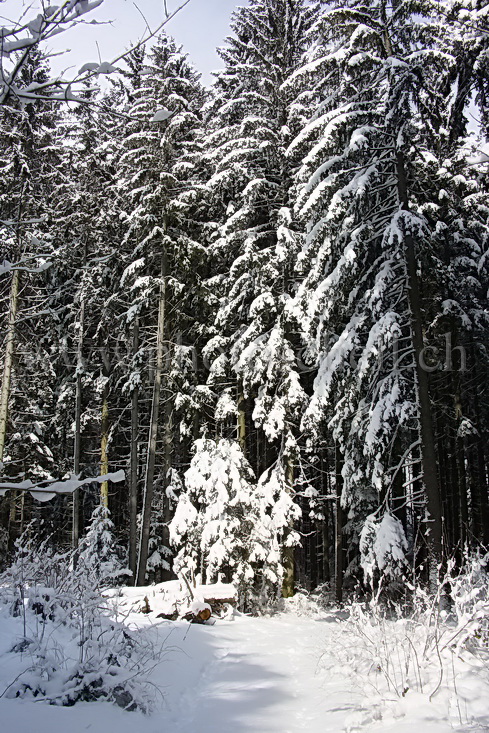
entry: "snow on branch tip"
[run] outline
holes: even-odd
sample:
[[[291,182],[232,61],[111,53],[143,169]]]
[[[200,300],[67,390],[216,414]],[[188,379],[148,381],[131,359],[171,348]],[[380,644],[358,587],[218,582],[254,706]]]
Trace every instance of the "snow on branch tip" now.
[[[96,482],[100,484],[109,481],[116,483],[121,482],[125,480],[125,473],[123,469],[119,471],[98,476],[81,479],[74,474],[68,479],[56,481],[50,483],[45,481],[35,484],[28,479],[21,482],[12,482],[10,481],[0,482],[0,496],[5,495],[7,491],[11,490],[20,491],[28,491],[37,500],[43,502],[49,501],[57,495],[71,494],[84,485]]]

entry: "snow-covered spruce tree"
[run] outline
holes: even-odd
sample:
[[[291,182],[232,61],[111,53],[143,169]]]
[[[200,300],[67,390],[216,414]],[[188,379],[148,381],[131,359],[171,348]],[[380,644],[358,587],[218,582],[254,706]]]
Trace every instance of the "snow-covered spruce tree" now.
[[[487,232],[488,212],[483,157],[476,150],[481,144],[480,133],[469,131],[472,89],[481,89],[480,62],[488,39],[466,18],[467,28],[461,21],[463,8],[454,6],[449,14],[441,7],[443,31],[439,39],[455,61],[448,65],[443,75],[426,71],[432,96],[438,104],[426,104],[424,115],[431,123],[425,126],[422,151],[417,167],[411,202],[413,209],[427,221],[429,228],[422,274],[424,297],[425,340],[429,344],[427,365],[430,370],[430,388],[444,524],[443,533],[447,554],[455,552],[462,562],[461,548],[467,543],[487,542],[488,511],[486,434],[488,403],[483,385],[487,371],[487,291],[488,281],[487,258]],[[481,11],[478,23],[483,25],[486,11]]]
[[[132,397],[132,433],[138,431],[138,424],[150,426],[145,450],[131,458],[133,472],[136,461],[145,460],[143,513],[137,579],[144,584],[151,529],[151,518],[153,502],[161,505],[165,519],[154,525],[164,528],[170,518],[165,489],[174,453],[178,453],[180,438],[193,429],[185,419],[192,410],[177,411],[188,406],[194,386],[193,342],[199,337],[199,320],[194,314],[203,314],[199,299],[199,283],[203,248],[199,241],[200,163],[201,132],[200,113],[204,93],[196,73],[172,39],[162,33],[146,58],[139,80],[133,85],[126,109],[134,121],[128,124],[118,163],[117,177],[118,201],[125,230],[122,246],[124,268],[113,300],[132,338],[132,352],[136,369],[130,367],[123,390]],[[154,536],[150,542],[162,559],[161,568],[152,567],[158,578],[170,569],[166,557],[167,538]],[[140,415],[139,394],[150,395],[150,414]],[[141,371],[140,354],[152,360],[150,373]],[[163,439],[163,450],[157,453],[157,441]],[[131,489],[134,503],[134,480]],[[135,563],[135,551],[130,555]]]
[[[253,573],[249,561],[249,541],[253,524],[252,509],[254,489],[254,475],[238,444],[224,439],[218,442],[208,439],[199,439],[195,445],[195,454],[185,475],[185,491],[181,493],[173,520],[170,526],[172,543],[179,548],[175,563],[175,571],[190,571],[192,578],[201,573],[203,583],[217,581],[219,574],[224,574],[227,581],[236,583],[240,588],[253,580]]]
[[[170,524],[171,540],[178,552],[174,564],[175,571],[186,573],[189,580],[199,574],[203,583],[217,582],[220,577],[236,585],[241,607],[263,606],[280,596],[283,577],[282,549],[288,537],[291,546],[298,541],[296,537],[291,538],[288,529],[291,520],[296,519],[295,506],[286,492],[281,492],[283,480],[276,472],[257,484],[254,474],[238,443],[224,438],[216,442],[210,439],[198,439],[195,444],[195,453],[185,476],[185,488],[180,494],[174,516]],[[278,502],[277,494],[282,494]]]
[[[441,29],[433,2],[417,3],[416,14],[408,3],[375,2],[368,5],[356,1],[337,3],[322,16],[323,56],[317,66],[333,83],[310,123],[289,148],[309,147],[299,174],[302,181],[295,210],[307,229],[299,266],[305,277],[289,309],[301,329],[311,364],[316,364],[317,374],[303,426],[318,441],[326,432],[338,443],[343,459],[343,504],[349,511],[348,534],[350,547],[355,547],[368,516],[369,527],[382,526],[383,515],[398,515],[405,522],[390,523],[398,528],[397,549],[390,554],[398,559],[398,573],[402,573],[406,531],[421,523],[434,570],[442,555],[442,516],[428,375],[423,359],[426,298],[431,296],[422,279],[430,253],[430,222],[417,205],[416,183],[427,156],[433,155],[433,128],[443,102],[439,91],[455,60],[441,48]],[[372,539],[376,533],[363,533],[362,554],[368,552],[366,534]],[[438,192],[430,188],[426,194],[434,200]],[[409,523],[405,511],[406,501],[410,510]]]
[[[206,347],[205,353],[211,363],[209,385],[215,390],[217,398],[217,430],[229,435],[237,421],[240,445],[260,475],[278,458],[282,466],[278,474],[285,477],[288,490],[294,492],[296,466],[299,456],[295,426],[306,399],[299,378],[289,325],[284,316],[284,307],[293,289],[292,269],[300,244],[300,236],[291,212],[292,166],[284,153],[298,126],[297,89],[283,85],[297,67],[309,40],[309,33],[316,11],[302,0],[254,0],[247,6],[236,10],[232,22],[232,36],[219,52],[226,67],[217,76],[211,101],[208,106],[209,131],[207,156],[213,170],[208,186],[211,191],[214,216],[220,225],[210,249],[210,263],[214,274],[207,284],[219,296],[214,335]],[[286,594],[293,592],[293,553],[287,550],[289,570]]]
[[[47,306],[44,279],[53,247],[51,232],[54,207],[53,196],[59,176],[60,142],[56,130],[61,118],[54,107],[47,102],[35,101],[24,106],[15,103],[0,108],[0,165],[2,172],[0,187],[0,231],[2,238],[2,258],[6,259],[0,279],[5,308],[1,312],[1,329],[5,337],[0,348],[1,367],[0,406],[0,460],[4,462],[4,474],[12,477],[21,473],[33,480],[51,478],[54,470],[51,434],[51,418],[56,398],[50,354],[50,344],[45,333]],[[10,526],[15,535],[29,521],[31,508],[30,497],[13,494],[10,498]],[[50,72],[37,52],[32,52],[29,62],[24,64],[19,78],[23,84],[41,84]]]

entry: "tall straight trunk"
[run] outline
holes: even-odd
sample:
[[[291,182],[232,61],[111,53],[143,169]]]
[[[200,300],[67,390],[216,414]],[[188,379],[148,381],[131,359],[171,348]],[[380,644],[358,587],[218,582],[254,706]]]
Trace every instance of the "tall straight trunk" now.
[[[173,424],[172,403],[168,394],[164,403],[164,426],[163,443],[164,471],[165,477],[164,481],[165,493],[163,499],[164,522],[162,533],[162,541],[164,549],[170,549],[170,537],[169,526],[172,516],[170,500],[166,493],[166,489],[168,485],[168,477],[172,465],[173,433]],[[162,581],[171,580],[174,576],[171,571],[163,569],[162,574]],[[168,362],[167,373],[171,365]],[[168,360],[170,360],[170,355],[168,352]]]
[[[436,421],[434,427],[434,432],[437,448],[436,452],[437,456],[437,467],[440,484],[444,486],[444,510],[445,532],[449,536],[450,520],[450,510],[449,497],[451,493],[450,478],[449,444],[448,437],[442,425],[438,432]]]
[[[102,374],[105,379],[102,395],[101,416],[101,441],[100,470],[102,476],[109,472],[109,462],[108,449],[110,428],[109,411],[109,377],[111,369],[110,359],[104,347],[101,351],[103,365],[102,370]],[[109,502],[109,486],[107,480],[101,484],[100,495],[100,502],[107,510]]]
[[[19,536],[22,536],[25,526],[25,500],[26,492],[22,490],[21,494],[20,517]]]
[[[285,546],[283,549],[283,555],[284,575],[282,589],[282,595],[285,599],[293,596],[295,592],[295,550],[294,546]],[[286,463],[285,479],[288,492],[292,494],[294,482],[294,463],[293,458],[289,456]]]
[[[431,560],[430,567],[430,576],[432,584],[436,583],[437,566],[443,558],[442,535],[443,520],[437,471],[432,411],[429,390],[428,372],[423,368],[423,351],[424,347],[422,306],[417,267],[418,265],[414,239],[409,232],[405,237],[405,247],[412,334],[418,394],[419,424],[421,443],[421,457],[427,509],[429,520],[426,527],[426,540]],[[400,150],[397,154],[397,174],[399,199],[403,209],[409,210],[407,180],[403,153]]]
[[[11,540],[14,530],[17,514],[17,502],[20,492],[15,490],[10,491],[9,514],[9,534]]]
[[[313,588],[318,586],[320,582],[320,576],[318,570],[318,558],[317,535],[317,523],[314,523],[312,530],[308,539],[309,545],[309,580]],[[311,522],[309,522],[309,526],[311,526]]]
[[[103,389],[101,419],[101,452],[100,469],[101,475],[106,475],[109,471],[108,444],[109,438],[109,413],[108,390],[108,383],[106,383]],[[108,482],[104,481],[101,485],[100,494],[100,502],[103,507],[108,508]]]
[[[151,522],[151,514],[154,491],[154,480],[157,440],[161,390],[163,370],[166,309],[167,256],[165,248],[162,252],[157,333],[156,362],[148,443],[146,471],[144,487],[143,510],[137,574],[137,585],[144,585],[145,581]]]
[[[481,518],[482,529],[479,540],[484,546],[488,546],[489,542],[489,509],[488,496],[487,473],[487,467],[484,448],[481,440],[479,440],[477,444],[478,472],[479,480],[478,485],[479,489]]]
[[[84,318],[85,314],[85,303],[82,299],[80,311],[80,318],[77,351],[76,383],[75,388],[75,419],[73,457],[73,471],[76,476],[80,473],[81,445],[81,424],[82,402],[82,379],[83,357]],[[72,516],[72,546],[75,550],[79,545],[80,526],[79,522],[80,508],[80,490],[78,489],[73,493]]]
[[[335,504],[335,598],[338,603],[341,603],[343,599],[343,510],[341,502],[343,482],[342,477],[342,462],[338,448],[336,446],[335,453],[335,497],[336,495]]]
[[[8,416],[8,410],[15,343],[16,315],[17,317],[20,278],[20,274],[18,270],[14,270],[11,283],[9,301],[9,307],[6,344],[0,398],[0,464],[3,460],[7,432]],[[11,531],[15,524],[16,517],[18,492],[12,490],[10,498],[9,523],[9,536],[12,537]]]
[[[137,560],[137,506],[138,460],[139,418],[139,387],[135,385],[132,392],[131,403],[131,435],[130,458],[129,513],[129,568],[132,574],[132,582],[136,584]],[[136,355],[139,349],[139,322],[136,317],[133,327],[133,356]]]
[[[7,431],[8,413],[8,405],[10,394],[10,390],[13,360],[15,345],[15,332],[18,304],[20,277],[19,270],[14,270],[12,276],[9,301],[9,308],[6,343],[3,372],[0,396],[0,463],[3,459]]]
[[[460,529],[461,525],[460,518],[460,483],[459,470],[457,458],[457,444],[456,437],[452,434],[449,441],[450,451],[450,463],[452,482],[452,489],[449,503],[450,509],[450,527],[451,537],[448,542],[448,546],[451,548],[455,547],[459,548],[463,545],[461,542],[462,538]]]
[[[321,523],[321,528],[322,534],[321,538],[322,552],[322,582],[326,583],[330,583],[334,577],[334,554],[331,550],[333,544],[332,539],[332,535],[334,530],[333,513],[333,506],[331,500],[332,489],[331,474],[331,458],[327,450],[323,448],[321,451],[320,468],[321,471],[320,478],[321,485],[320,492],[324,498],[322,507],[324,518]]]
[[[85,321],[85,299],[82,297],[80,305],[80,316],[77,349],[76,383],[75,388],[75,428],[73,452],[73,471],[76,476],[80,473],[81,451],[81,425],[82,403],[82,384],[83,362],[84,333]],[[80,534],[80,489],[74,491],[72,499],[72,546],[75,551],[78,546]],[[85,240],[83,254],[83,266],[85,266],[87,261],[87,242]],[[75,565],[77,561],[77,555],[75,552],[74,559]]]

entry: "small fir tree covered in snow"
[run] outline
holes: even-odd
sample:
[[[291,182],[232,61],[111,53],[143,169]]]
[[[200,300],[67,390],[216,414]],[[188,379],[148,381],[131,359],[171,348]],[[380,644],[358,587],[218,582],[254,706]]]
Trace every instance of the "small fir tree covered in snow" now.
[[[114,525],[110,517],[110,512],[105,506],[101,505],[96,508],[92,514],[90,525],[86,534],[81,540],[77,555],[76,572],[80,574],[86,579],[93,583],[95,588],[101,588],[116,584],[123,577],[127,575],[127,570],[123,569],[123,565],[119,556],[114,534]]]
[[[279,472],[273,472],[257,485],[254,475],[237,442],[222,439],[218,442],[210,439],[199,439],[195,445],[195,454],[185,475],[185,490],[181,493],[170,528],[172,542],[178,550],[174,565],[176,572],[188,572],[193,576],[201,574],[203,582],[213,583],[221,576],[238,587],[242,606],[253,600],[264,603],[280,594],[283,571],[283,558],[281,552],[285,534],[289,543],[294,544],[298,539],[287,534],[291,519],[296,518],[297,509],[284,489]]]
[[[185,492],[181,495],[170,527],[173,543],[181,546],[174,565],[176,570],[187,568],[194,574],[202,572],[203,582],[216,582],[220,573],[241,587],[252,582],[254,574],[249,559],[250,553],[249,540],[253,523],[253,502],[254,476],[237,443],[223,439],[218,442],[208,439],[200,439],[195,443],[195,454],[185,475]]]

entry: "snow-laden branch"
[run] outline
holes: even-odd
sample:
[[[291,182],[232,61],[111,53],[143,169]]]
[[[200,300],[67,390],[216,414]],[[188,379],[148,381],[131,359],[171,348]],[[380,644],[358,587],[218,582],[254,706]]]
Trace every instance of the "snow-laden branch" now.
[[[0,263],[0,275],[11,272],[15,270],[23,271],[36,274],[40,273],[48,269],[52,264],[52,262],[46,261],[39,266],[34,268],[30,267],[23,266],[19,263],[13,264],[6,260]]]
[[[23,491],[28,491],[37,500],[42,502],[49,501],[57,495],[71,494],[84,485],[96,482],[100,484],[109,481],[116,483],[121,482],[125,480],[125,473],[122,469],[116,472],[82,479],[73,474],[69,479],[54,482],[44,481],[34,484],[29,479],[21,482],[0,482],[0,496],[3,496],[8,490]]]
[[[78,96],[75,86],[81,88],[81,84],[101,74],[110,74],[118,71],[116,64],[154,37],[179,12],[191,1],[183,0],[174,12],[166,13],[165,19],[153,30],[148,26],[141,40],[111,62],[85,63],[73,79],[51,78],[39,85],[22,85],[20,80],[22,71],[29,59],[31,52],[43,43],[83,22],[97,25],[102,23],[96,20],[85,21],[84,17],[102,5],[105,0],[65,0],[58,6],[42,4],[42,9],[35,17],[22,23],[11,22],[10,26],[0,28],[0,106],[7,104],[13,99],[25,104],[37,100],[68,101],[86,103],[85,99]]]

